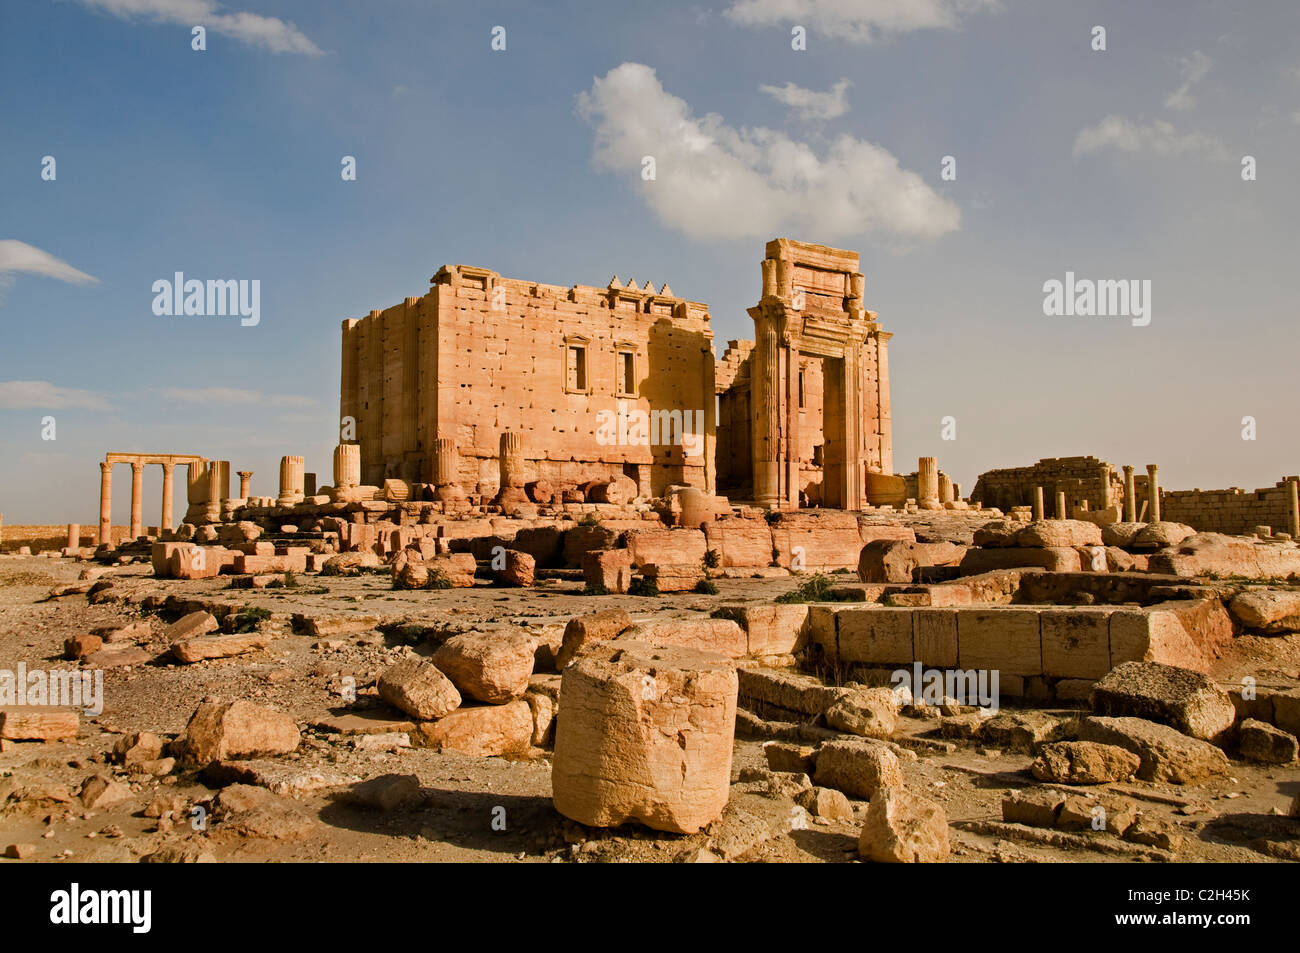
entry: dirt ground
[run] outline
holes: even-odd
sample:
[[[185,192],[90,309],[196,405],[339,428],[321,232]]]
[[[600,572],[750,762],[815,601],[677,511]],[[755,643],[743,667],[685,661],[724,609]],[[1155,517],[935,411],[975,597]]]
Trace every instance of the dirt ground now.
[[[853,862],[866,802],[854,802],[854,822],[807,818],[785,794],[771,794],[761,741],[736,739],[731,799],[723,818],[696,836],[668,835],[631,825],[612,831],[589,830],[562,818],[551,806],[549,752],[535,749],[527,759],[479,758],[421,748],[381,748],[328,727],[331,717],[378,708],[372,685],[380,671],[411,653],[431,653],[424,629],[446,632],[510,625],[547,630],[582,612],[621,606],[638,618],[703,614],[725,602],[766,601],[796,585],[792,579],[717,579],[718,595],[582,596],[580,583],[558,581],[536,588],[393,592],[387,577],[301,578],[303,590],[226,590],[227,580],[154,580],[146,563],[102,570],[124,591],[216,598],[271,610],[269,648],[250,655],[183,666],[158,662],[104,671],[104,710],[84,719],[75,742],[7,743],[0,757],[0,847],[30,845],[23,858],[39,861],[126,862],[149,856],[226,861],[664,861]],[[906,785],[944,806],[950,822],[954,861],[1264,861],[1295,858],[1296,823],[1280,815],[1300,789],[1300,764],[1261,766],[1234,761],[1232,776],[1192,786],[1132,782],[1107,786],[1137,800],[1141,809],[1175,824],[1185,839],[1177,853],[1131,844],[1101,832],[1040,842],[980,825],[1001,822],[1001,799],[1008,791],[1033,785],[1029,754],[936,742],[935,720],[903,717],[899,734]],[[293,795],[279,796],[250,823],[225,823],[211,809],[217,790],[192,772],[128,777],[108,762],[113,743],[124,733],[149,731],[169,736],[179,733],[202,698],[211,695],[246,699],[287,712],[305,729],[298,752],[274,760]],[[51,586],[74,582],[91,564],[65,558],[0,557],[0,668],[72,668],[62,657],[65,638],[147,618],[155,654],[164,650],[163,620],[122,603],[90,605],[83,594],[47,600]],[[1292,682],[1300,675],[1300,637],[1235,640],[1214,674],[1224,682],[1245,674]],[[352,806],[338,796],[356,782],[385,774],[414,774],[422,787],[422,802],[384,812]],[[315,635],[293,629],[293,613],[340,616],[409,616],[412,628]],[[113,772],[131,785],[131,796],[103,810],[86,810],[75,795],[87,776]],[[141,815],[160,795],[178,797],[184,807],[172,824]],[[357,702],[344,701],[346,676],[355,680]]]

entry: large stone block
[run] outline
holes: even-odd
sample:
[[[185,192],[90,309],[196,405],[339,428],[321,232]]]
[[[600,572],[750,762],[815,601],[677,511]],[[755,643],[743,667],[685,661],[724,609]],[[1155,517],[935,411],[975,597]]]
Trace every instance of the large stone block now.
[[[871,607],[842,609],[838,614],[838,657],[841,662],[888,665],[895,664],[909,664],[915,659],[913,633],[913,608]]]
[[[920,608],[913,611],[914,629],[914,659],[920,661],[926,668],[955,668],[959,663],[957,610],[938,608]]]
[[[737,696],[737,675],[731,663],[717,654],[680,647],[655,647],[640,643],[613,642],[602,645],[564,670],[552,770],[553,798],[556,811],[582,824],[610,828],[634,819],[656,830],[693,834],[720,816],[728,800]]]
[[[854,514],[829,511],[781,513],[771,528],[777,565],[802,571],[825,571],[837,569],[856,569],[862,547],[861,537]]]
[[[687,565],[702,566],[706,551],[705,534],[699,530],[683,529],[632,530],[626,533],[627,547],[631,553],[633,565],[639,567],[647,565]]]
[[[534,728],[533,710],[525,698],[518,698],[504,704],[467,706],[456,709],[436,721],[420,723],[411,739],[418,746],[454,751],[476,757],[489,757],[523,753],[531,745]]]
[[[677,646],[715,652],[732,659],[743,658],[748,654],[748,641],[745,633],[736,622],[729,619],[659,619],[634,624],[617,636],[615,642],[621,643],[632,641],[644,642],[656,646]]]
[[[747,638],[747,655],[754,657],[793,654],[803,649],[807,643],[809,623],[809,606],[805,604],[773,604],[752,606],[726,606],[717,612],[720,617],[732,619],[744,628]]]
[[[300,742],[299,728],[289,715],[242,700],[227,701],[217,698],[204,699],[194,712],[176,746],[188,760],[203,766],[216,761],[286,754],[295,750]]]
[[[1083,546],[1102,545],[1102,532],[1100,526],[1092,522],[1079,520],[1041,520],[1030,523],[1018,532],[1015,539],[1015,546],[1023,548],[1066,548]]]
[[[1016,546],[1005,548],[971,548],[965,552],[959,564],[961,575],[972,575],[1001,570],[1020,568],[1039,568],[1054,572],[1079,572],[1082,566],[1079,552],[1073,548],[1058,547],[1046,548],[1029,548]]]
[[[1113,610],[1102,608],[1053,608],[1041,610],[1040,622],[1043,670],[1044,675],[1066,678],[1099,679],[1110,670],[1109,616]]]
[[[770,566],[773,561],[773,545],[771,529],[765,521],[760,519],[724,518],[703,524],[706,541],[706,548],[717,552],[719,557],[718,568],[754,568]]]
[[[460,705],[461,697],[455,686],[439,668],[421,659],[406,659],[385,670],[378,679],[377,688],[380,697],[400,710],[418,719],[433,719],[442,717]]]
[[[1098,682],[1092,693],[1092,708],[1098,715],[1142,718],[1166,724],[1192,737],[1208,740],[1218,739],[1234,724],[1236,711],[1230,698],[1206,675],[1173,666],[1150,662],[1126,662],[1119,665]]]
[[[560,650],[556,657],[555,668],[561,671],[576,658],[599,643],[610,640],[632,625],[631,616],[623,609],[611,609],[572,618],[566,625]]]
[[[963,609],[958,618],[958,647],[960,668],[968,669],[998,670],[1001,674],[1018,675],[1041,675],[1043,670],[1042,664],[1039,611],[1034,609],[1002,608],[978,609]]]
[[[523,695],[533,672],[536,639],[520,631],[465,632],[449,639],[435,651],[430,661],[445,674],[463,695],[490,704],[502,704]]]
[[[1171,727],[1132,717],[1102,717],[1090,716],[1079,720],[1079,739],[1118,746],[1137,754],[1141,762],[1136,776],[1146,781],[1167,781],[1177,784],[1195,783],[1213,777],[1227,774],[1230,765],[1221,750],[1208,742],[1190,737]]]

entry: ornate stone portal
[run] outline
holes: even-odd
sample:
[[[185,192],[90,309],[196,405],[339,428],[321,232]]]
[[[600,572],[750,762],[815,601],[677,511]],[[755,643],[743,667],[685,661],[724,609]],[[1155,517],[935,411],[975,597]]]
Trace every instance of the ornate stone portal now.
[[[801,477],[800,445],[801,411],[806,404],[800,361],[804,356],[820,359],[823,371],[821,503],[829,508],[860,509],[866,504],[866,473],[892,473],[892,450],[889,413],[887,343],[890,338],[863,304],[865,279],[856,253],[779,238],[768,243],[762,267],[763,292],[759,304],[747,311],[756,323],[751,373],[753,497],[760,505],[794,509],[800,505]]]

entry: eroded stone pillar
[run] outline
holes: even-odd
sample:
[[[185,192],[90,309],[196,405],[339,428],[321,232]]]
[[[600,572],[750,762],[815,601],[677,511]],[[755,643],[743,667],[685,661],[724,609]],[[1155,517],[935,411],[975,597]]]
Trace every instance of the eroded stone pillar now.
[[[435,440],[433,455],[434,484],[441,487],[458,483],[459,465],[459,454],[454,440],[450,438],[439,438]]]
[[[335,488],[341,488],[352,487],[360,485],[361,477],[361,448],[359,444],[345,444],[338,444],[334,450],[333,463],[333,478]]]
[[[1062,490],[1056,491],[1056,518],[1060,520],[1068,519],[1068,515],[1066,507],[1066,493]]]
[[[1032,515],[1033,521],[1040,521],[1045,518],[1044,495],[1044,491],[1042,486],[1034,486],[1034,494]]]
[[[1124,478],[1123,520],[1127,522],[1135,522],[1137,517],[1135,481],[1134,476],[1134,467],[1130,465],[1123,466]]]
[[[112,545],[111,518],[112,463],[101,462],[101,484],[99,541],[101,545]]]
[[[1146,468],[1148,473],[1148,522],[1157,522],[1161,520],[1160,505],[1160,494],[1158,480],[1158,465],[1148,464]]]
[[[1288,524],[1288,530],[1294,540],[1300,540],[1300,480],[1294,478],[1287,480],[1288,508],[1289,519]]]
[[[143,534],[142,505],[143,505],[142,492],[144,463],[136,462],[131,463],[132,471],[132,480],[130,518],[130,538],[134,540]]]
[[[943,473],[938,474],[938,488],[939,502],[942,504],[954,501],[954,485],[949,477]]]
[[[500,484],[503,489],[507,487],[520,488],[525,485],[524,455],[522,433],[505,431],[500,435]]]
[[[173,515],[174,475],[175,463],[163,463],[163,480],[160,531],[167,532],[174,528]]]
[[[937,462],[936,457],[920,457],[918,463],[918,479],[917,500],[919,507],[927,509],[933,509],[939,507],[939,488]]]
[[[284,456],[281,461],[279,495],[276,503],[281,506],[288,506],[302,502],[304,495],[304,484],[305,458],[301,456]]]
[[[239,498],[247,500],[250,496],[251,490],[251,477],[254,471],[237,471],[240,481]]]
[[[70,522],[67,526],[67,548],[74,549],[80,547],[80,524]]]

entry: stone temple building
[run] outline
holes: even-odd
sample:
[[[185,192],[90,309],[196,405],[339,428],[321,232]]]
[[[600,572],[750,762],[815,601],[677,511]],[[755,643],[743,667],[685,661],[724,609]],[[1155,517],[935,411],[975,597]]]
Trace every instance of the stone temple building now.
[[[715,360],[708,305],[678,297],[668,288],[611,280],[606,287],[552,285],[506,278],[488,269],[459,265],[439,268],[426,295],[342,324],[341,418],[355,427],[364,484],[381,485],[389,478],[428,484],[456,483],[464,492],[484,494],[508,482],[543,481],[558,490],[626,476],[643,496],[660,496],[671,485],[685,485],[785,509],[809,503],[855,510],[869,503],[869,475],[892,472],[886,343],[890,337],[863,303],[864,280],[856,253],[778,238],[766,245],[760,301],[748,311],[755,323],[755,342],[732,341],[722,360]],[[502,459],[512,459],[519,470],[507,482],[501,473]]]

